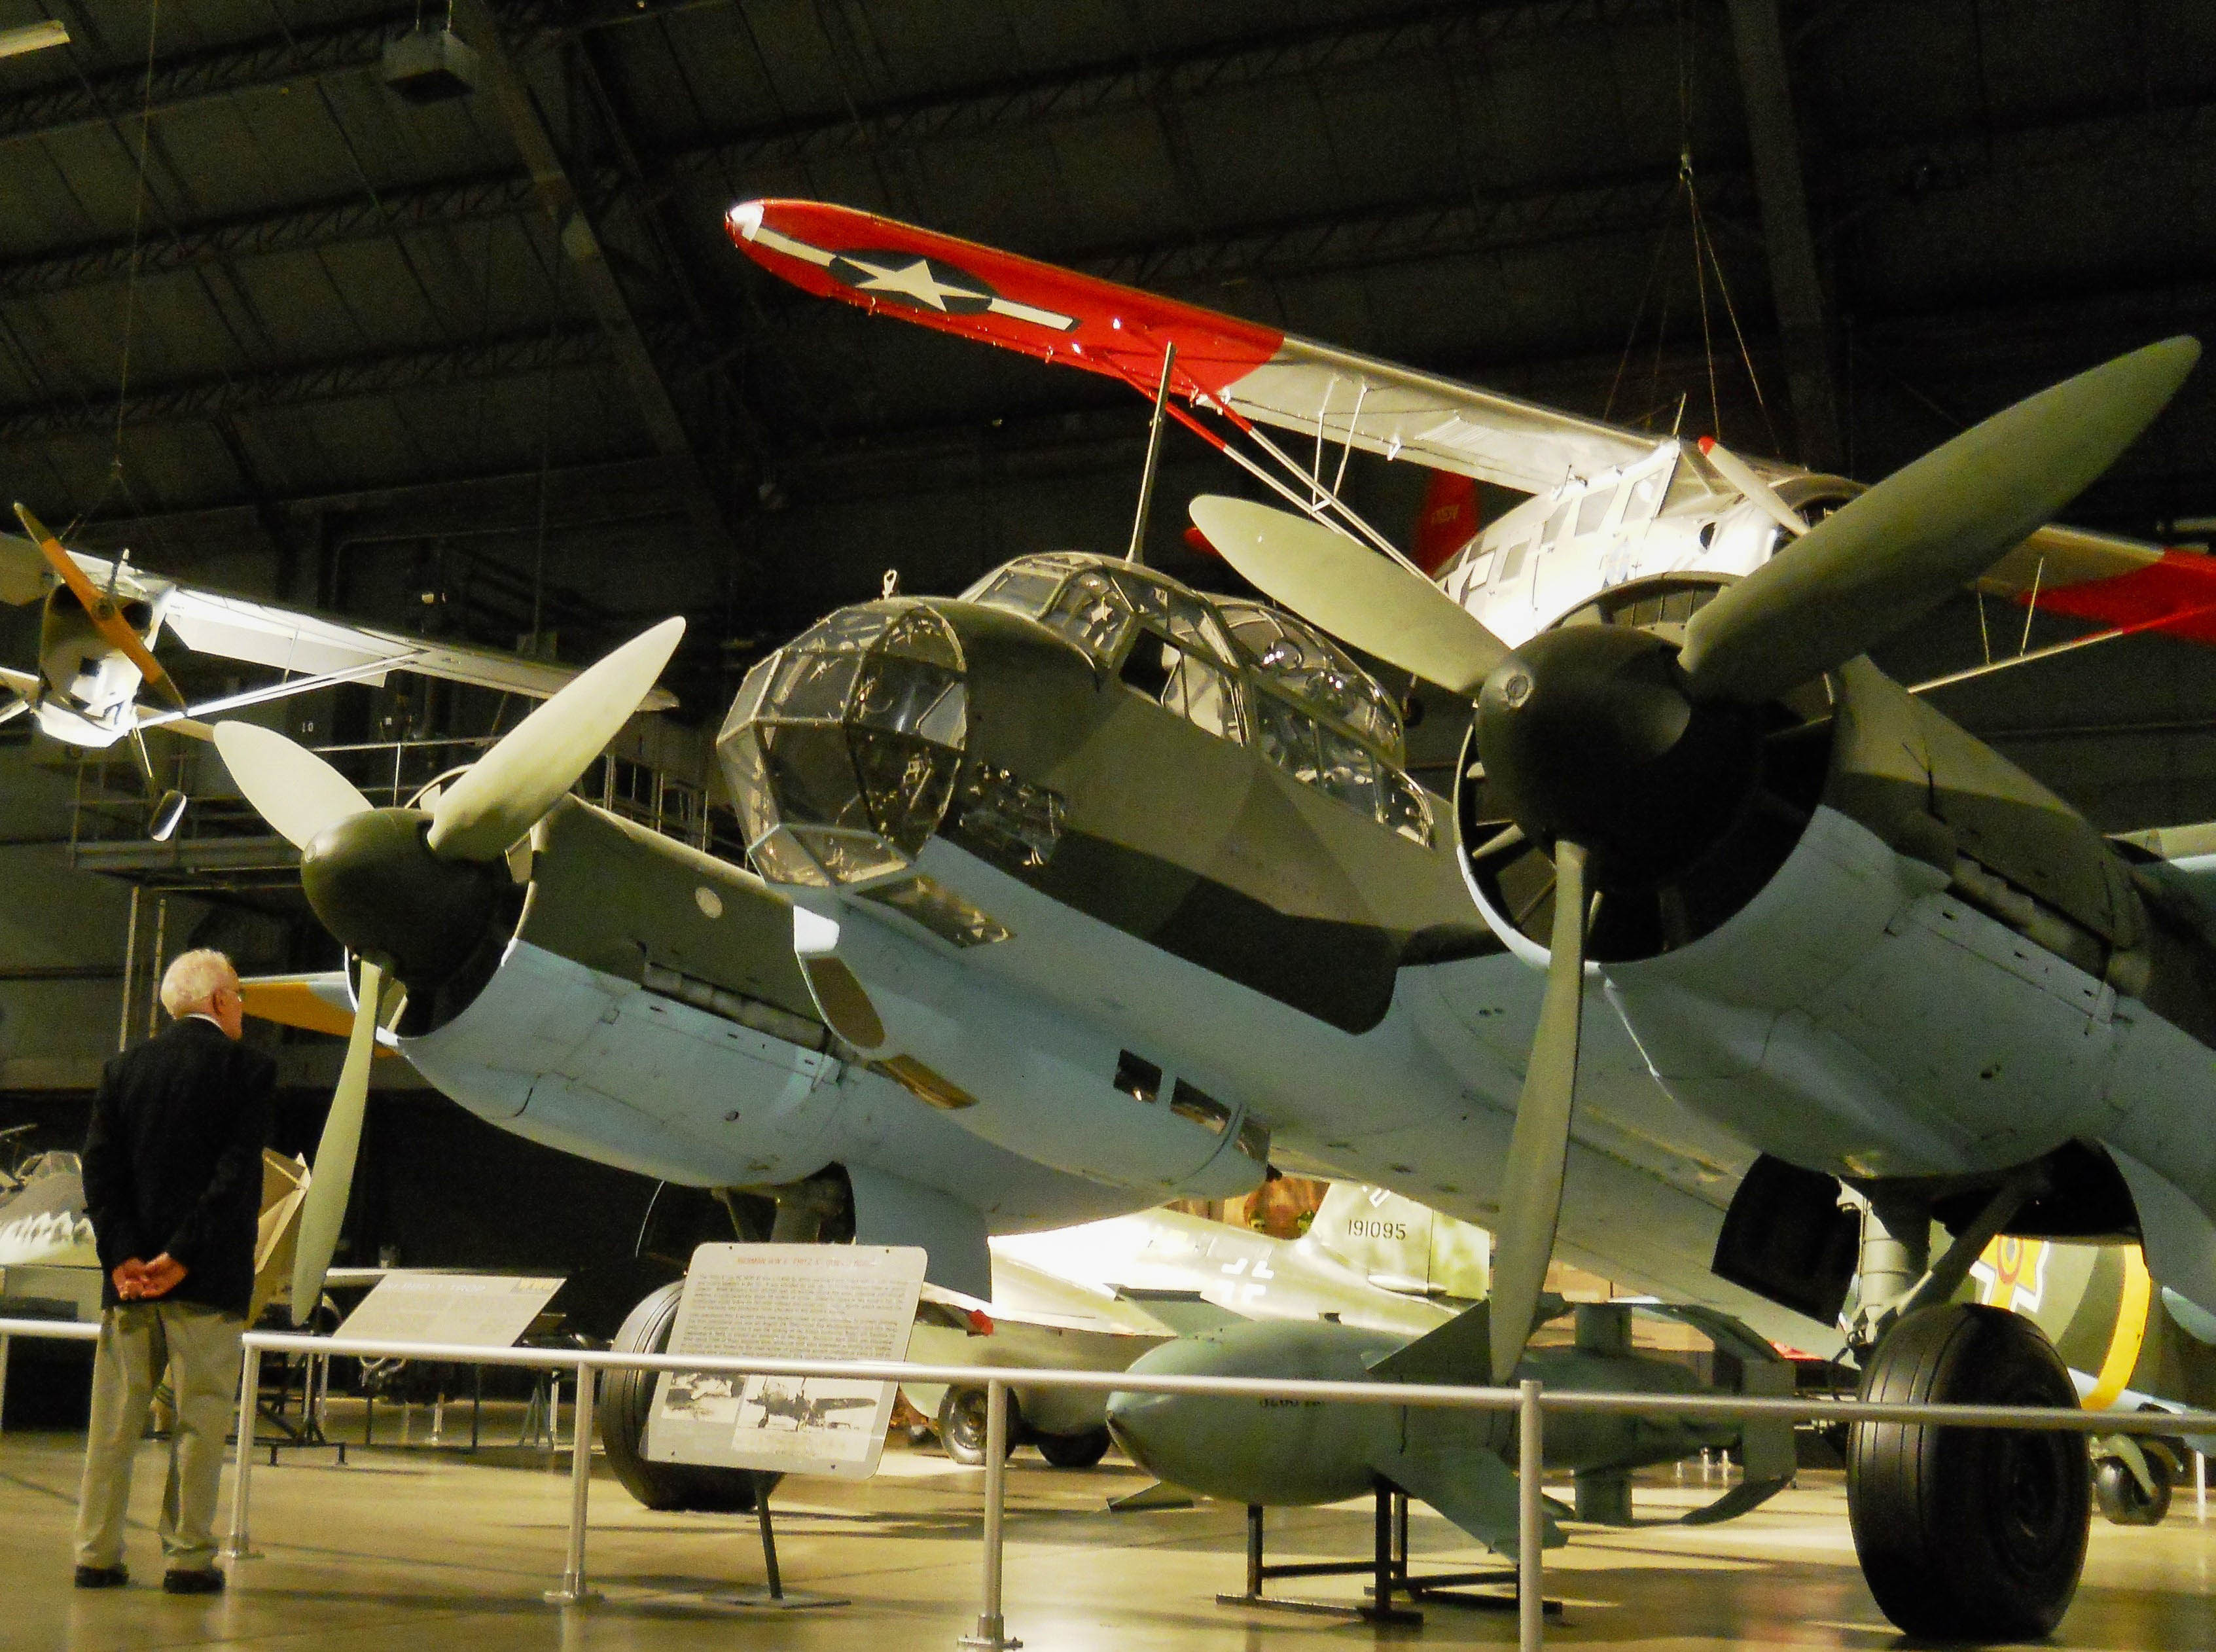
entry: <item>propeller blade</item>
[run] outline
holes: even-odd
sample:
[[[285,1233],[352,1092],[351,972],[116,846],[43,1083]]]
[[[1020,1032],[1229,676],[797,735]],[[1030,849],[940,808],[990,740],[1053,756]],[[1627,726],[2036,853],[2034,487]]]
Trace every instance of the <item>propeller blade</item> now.
[[[489,860],[503,854],[557,803],[638,708],[673,654],[686,625],[681,617],[662,622],[607,655],[540,706],[445,791],[434,808],[428,842],[432,851],[452,859]]]
[[[1473,695],[1508,647],[1437,586],[1316,521],[1246,501],[1203,495],[1189,505],[1193,523],[1223,558],[1270,598],[1358,649],[1455,692]]]
[[[180,710],[188,705],[182,691],[145,644],[135,629],[122,618],[113,595],[102,595],[57,540],[22,503],[14,504],[14,512],[52,569],[76,596],[102,637],[132,662],[146,682],[164,694]]]
[[[223,761],[247,799],[278,834],[302,850],[329,824],[373,807],[352,783],[319,756],[274,730],[246,722],[227,721],[215,725],[214,740]]]
[[[1552,1254],[1561,1200],[1578,1065],[1581,1022],[1585,909],[1585,849],[1568,840],[1558,840],[1555,850],[1555,904],[1547,985],[1521,1094],[1504,1176],[1489,1298],[1492,1381],[1507,1384],[1533,1329]]]
[[[360,963],[360,996],[351,1028],[345,1060],[316,1154],[312,1174],[301,1211],[292,1278],[291,1312],[295,1326],[305,1323],[319,1302],[348,1200],[358,1150],[385,982],[379,967],[364,960]]]
[[[1788,506],[1776,490],[1734,453],[1712,437],[1702,437],[1698,443],[1702,454],[1720,476],[1749,501],[1757,505],[1795,539],[1807,533],[1810,525]]]
[[[2051,518],[2118,458],[2174,395],[2201,353],[2195,340],[2180,336],[2145,347],[2049,388],[1997,414],[1880,482],[1712,601],[1690,620],[1680,659],[1696,696],[1752,703],[1778,695],[1861,654],[1932,608]]]

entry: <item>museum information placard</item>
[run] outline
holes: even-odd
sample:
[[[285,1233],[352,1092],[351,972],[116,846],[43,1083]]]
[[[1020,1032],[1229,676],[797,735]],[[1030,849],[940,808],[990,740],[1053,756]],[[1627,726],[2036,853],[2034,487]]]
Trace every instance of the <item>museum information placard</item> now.
[[[434,1272],[395,1271],[381,1279],[335,1333],[344,1338],[441,1344],[456,1347],[509,1347],[526,1330],[564,1281],[560,1278],[505,1276]]]
[[[702,1245],[694,1252],[668,1344],[671,1354],[838,1360],[898,1360],[905,1356],[927,1258],[921,1248],[814,1244],[726,1243]],[[896,1384],[846,1379],[675,1371],[660,1373],[649,1415],[645,1454],[649,1460],[853,1478],[868,1478],[878,1466]]]

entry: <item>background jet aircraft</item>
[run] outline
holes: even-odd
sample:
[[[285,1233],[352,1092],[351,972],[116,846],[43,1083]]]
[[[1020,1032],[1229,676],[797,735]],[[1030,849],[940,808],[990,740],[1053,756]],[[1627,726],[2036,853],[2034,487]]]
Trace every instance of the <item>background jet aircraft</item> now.
[[[2193,1124],[2212,1100],[2209,914],[2199,855],[2104,840],[2067,806],[1862,657],[1967,583],[2059,579],[2074,591],[2169,564],[2158,549],[2054,530],[2048,522],[2156,417],[2198,357],[2189,339],[2150,345],[2005,410],[1867,491],[1582,420],[839,207],[769,200],[734,208],[729,231],[747,255],[811,292],[1132,381],[1306,515],[1231,500],[1195,502],[1195,526],[1243,576],[1350,644],[1476,701],[1456,789],[1461,869],[1486,928],[1506,952],[1549,971],[1527,1051],[1497,1213],[1491,1368],[1509,1369],[1529,1335],[1558,1222],[1582,1238],[1579,1119],[1624,1130],[1584,1000],[1587,962],[1671,1099],[1761,1152],[1712,1251],[1715,1273],[1820,1322],[1837,1315],[1859,1261],[1866,1301],[1850,1329],[1874,1396],[1971,1399],[2001,1391],[2075,1403],[2064,1365],[2027,1321],[1946,1301],[1993,1235],[2143,1237],[2155,1279],[2203,1309],[2216,1309],[2216,1150]],[[1358,1036],[1412,1000],[1398,985],[1425,975],[1465,1026],[1501,1008],[1481,965],[1431,964],[1394,909],[1427,880],[1381,855],[1359,903],[1386,973],[1358,1013],[1301,967],[1299,922],[1351,915],[1316,874],[1346,860],[1259,827],[1228,753],[1179,765],[1200,779],[1173,793],[1127,769],[1121,814],[1080,758],[1105,750],[1119,685],[1388,821],[1391,757],[1354,706],[1336,706],[1327,741],[1279,717],[1280,701],[1137,571],[1064,564],[968,594],[1036,620],[1088,657],[1094,689],[946,604],[970,683],[965,768],[863,821],[790,724],[853,716],[858,799],[870,789],[868,711],[833,669],[846,630],[893,622],[852,610],[809,636],[740,698],[724,748],[737,792],[759,798],[757,862],[825,920],[802,948],[839,959],[894,1045],[924,1045],[954,989],[903,963],[867,903],[909,867],[990,924],[971,971],[1006,977],[1028,933],[1070,939],[1026,959],[1025,987],[1074,999],[1265,1106],[1270,1127],[1329,1168],[1414,1192],[1443,1165],[1457,1179],[1491,1147],[1450,1138],[1456,1099],[1421,1107],[1439,1135],[1377,1170],[1340,1108],[1302,1106],[1300,1079],[1326,1064],[1314,1042],[1251,1012],[1237,1040],[1173,967],[1178,1002],[1134,1006],[1145,966],[1101,934],[1115,928]],[[1969,1636],[2045,1633],[2075,1591],[2086,1519],[2083,1446],[2059,1434],[1934,1439],[1906,1452],[1874,1427],[1856,1432],[1849,1494],[1864,1573],[1887,1613],[1914,1633]],[[1332,446],[1425,460],[1529,492],[1437,585],[1345,503]],[[978,1106],[964,1120],[995,1139],[1038,1141],[1069,1124]],[[2021,1542],[2022,1476],[2057,1486]],[[1314,460],[1296,464],[1260,424],[1308,432]],[[1504,1082],[1470,1066],[1463,1094],[1500,1095]],[[1411,1100],[1404,1056],[1377,1090]],[[1650,1259],[1685,1242],[1653,1232]],[[1954,1236],[1934,1259],[1933,1218]]]

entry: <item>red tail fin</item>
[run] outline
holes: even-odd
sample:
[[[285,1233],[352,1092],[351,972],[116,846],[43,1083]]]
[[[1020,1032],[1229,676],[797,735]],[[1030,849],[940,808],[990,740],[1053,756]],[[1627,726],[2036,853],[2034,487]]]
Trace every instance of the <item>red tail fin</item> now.
[[[1417,521],[1412,558],[1428,576],[1433,574],[1477,533],[1480,528],[1475,481],[1470,477],[1447,472],[1432,472]]]

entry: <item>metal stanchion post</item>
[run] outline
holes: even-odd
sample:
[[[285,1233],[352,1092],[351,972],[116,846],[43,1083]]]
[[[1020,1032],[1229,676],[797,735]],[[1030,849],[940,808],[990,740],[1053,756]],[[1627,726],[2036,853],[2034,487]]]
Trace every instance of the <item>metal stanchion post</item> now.
[[[0,1428],[4,1428],[4,1416],[10,1344],[10,1339],[6,1335],[0,1335]]]
[[[982,1607],[974,1633],[961,1637],[957,1644],[998,1652],[1022,1646],[1022,1642],[1006,1636],[1002,1605],[1004,1476],[1007,1444],[1006,1389],[1004,1384],[997,1380],[988,1383],[988,1424],[985,1458],[985,1500],[983,1517]]]
[[[1517,1593],[1519,1652],[1538,1652],[1543,1643],[1543,1530],[1541,1509],[1541,1486],[1543,1467],[1543,1427],[1540,1400],[1542,1383],[1528,1378],[1520,1383],[1518,1446]]]
[[[594,1372],[591,1365],[581,1363],[577,1368],[571,1467],[571,1502],[566,1568],[560,1587],[545,1592],[544,1598],[551,1604],[571,1606],[588,1605],[600,1599],[600,1593],[586,1587],[585,1554],[590,1473]]]
[[[249,1533],[249,1476],[254,1447],[260,1359],[259,1351],[249,1346],[243,1347],[237,1426],[237,1442],[229,1532],[220,1550],[221,1557],[233,1561],[260,1557],[260,1551],[251,1549]]]
[[[2207,1457],[2196,1450],[2194,1456],[2195,1465],[2194,1476],[2197,1519],[2205,1522],[2207,1513]]]

